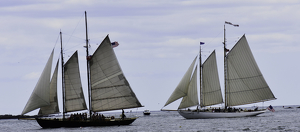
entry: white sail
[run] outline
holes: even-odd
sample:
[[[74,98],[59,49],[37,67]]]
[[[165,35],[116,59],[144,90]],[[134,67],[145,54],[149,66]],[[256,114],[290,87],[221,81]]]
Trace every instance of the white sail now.
[[[112,49],[110,40],[108,36],[102,41],[102,42],[93,55],[90,61],[91,91],[91,97],[92,111],[96,112],[101,111],[115,110],[119,109],[132,108],[141,107],[141,105],[132,89],[129,84],[122,71],[116,56],[113,49]]]
[[[31,95],[21,115],[23,115],[31,111],[44,106],[50,105],[49,95],[50,83],[51,70],[53,57],[54,50],[53,50],[42,73]]]
[[[197,65],[194,71],[193,75],[188,87],[188,91],[186,96],[184,96],[181,102],[181,103],[178,108],[179,109],[185,108],[198,105],[199,104],[197,90]]]
[[[78,54],[77,51],[76,51],[65,64],[64,67],[64,73],[65,91],[65,112],[69,112],[82,110],[86,110],[87,108],[83,92],[82,87],[80,75],[79,70],[78,58]]]
[[[58,101],[57,96],[57,83],[58,67],[58,62],[60,61],[57,61],[56,67],[51,80],[50,85],[50,105],[46,106],[40,108],[38,115],[45,115],[59,113]]]
[[[227,100],[225,103],[226,106],[233,106],[246,104],[265,101],[269,100],[276,99],[270,89],[257,65],[253,55],[251,51],[245,36],[244,34],[242,37],[227,55],[226,57],[227,69],[227,78],[226,83],[227,87],[225,93],[225,97]]]
[[[202,95],[201,93],[202,102],[200,103],[201,107],[213,105],[223,103],[223,101],[221,89],[220,85],[218,72],[217,68],[217,64],[215,51],[213,51],[203,64],[202,67]]]
[[[193,70],[196,60],[197,56],[193,61],[189,68],[185,74],[176,88],[173,92],[164,106],[166,106],[171,103],[182,97],[186,96],[188,91],[188,87]]]

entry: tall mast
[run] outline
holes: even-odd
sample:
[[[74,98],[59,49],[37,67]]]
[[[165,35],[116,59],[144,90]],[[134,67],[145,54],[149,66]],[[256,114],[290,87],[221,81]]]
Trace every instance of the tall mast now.
[[[60,30],[60,34],[61,48],[61,60],[62,74],[62,90],[63,104],[63,120],[65,120],[65,90],[64,75],[64,60],[63,55],[62,40],[62,33]]]
[[[90,78],[90,66],[89,61],[90,61],[89,57],[90,58],[89,54],[89,50],[87,49],[89,49],[88,44],[89,43],[88,40],[88,32],[87,23],[87,19],[86,10],[85,13],[85,18],[86,34],[86,48],[87,64],[87,77],[88,81],[87,79],[88,83],[88,91],[89,107],[89,115],[91,116],[92,111],[91,104],[91,93]]]
[[[228,75],[226,74],[228,73],[227,68],[227,62],[226,55],[229,50],[226,48],[226,32],[225,25],[227,24],[231,25],[235,27],[239,27],[239,25],[237,24],[233,24],[230,22],[225,21],[224,28],[224,43],[223,41],[224,47],[224,81],[225,85],[224,83],[225,97],[225,109],[227,109],[229,100],[228,98],[229,98],[227,94],[227,86],[226,84]]]
[[[223,41],[224,47],[224,89],[225,93],[224,91],[225,95],[225,109],[227,109],[227,100],[228,102],[227,97],[227,92],[226,94],[227,90],[227,86],[226,83],[227,77],[226,73],[227,75],[226,60],[226,54],[227,50],[226,45],[226,34],[225,23],[224,26],[224,43]]]
[[[200,109],[203,105],[203,96],[202,91],[203,93],[202,88],[202,64],[201,49],[201,43],[200,41],[200,45],[199,60],[199,64],[200,68],[199,66],[200,80]]]

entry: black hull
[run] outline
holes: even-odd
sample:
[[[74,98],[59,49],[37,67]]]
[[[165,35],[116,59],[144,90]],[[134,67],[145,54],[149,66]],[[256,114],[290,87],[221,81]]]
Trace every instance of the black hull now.
[[[150,115],[150,113],[142,113],[145,115]]]
[[[135,118],[125,118],[124,120],[119,118],[112,120],[111,119],[99,120],[92,121],[88,120],[81,121],[77,120],[71,120],[71,121],[66,119],[64,122],[62,119],[54,119],[40,118],[36,118],[36,120],[41,127],[44,128],[51,128],[68,127],[81,127],[98,126],[114,126],[114,125],[118,126],[123,125],[128,125],[135,121],[137,119]]]

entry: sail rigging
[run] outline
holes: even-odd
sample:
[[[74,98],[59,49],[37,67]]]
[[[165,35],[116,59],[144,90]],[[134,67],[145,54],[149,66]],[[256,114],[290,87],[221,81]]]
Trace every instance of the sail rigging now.
[[[167,102],[165,106],[177,99],[183,97],[178,109],[179,114],[188,119],[222,118],[237,117],[255,116],[266,112],[264,109],[260,110],[256,109],[252,110],[242,111],[236,109],[232,109],[231,106],[243,105],[247,104],[267,101],[276,99],[261,73],[252,53],[246,38],[244,34],[240,39],[230,51],[226,47],[225,28],[224,24],[224,79],[225,109],[200,110],[199,112],[198,106],[196,111],[184,110],[179,109],[191,107],[192,105],[187,104],[192,102],[190,96],[198,96],[195,94],[191,94],[192,89],[180,89],[177,87]],[[223,103],[222,93],[220,85],[215,51],[214,50],[202,65],[201,63],[201,45],[199,58],[200,66],[199,70],[200,76],[200,107],[204,107],[213,105]],[[229,24],[237,27],[240,25],[229,23],[231,22],[225,22],[225,24]],[[185,79],[189,80],[190,74],[189,76]],[[191,83],[194,78],[194,74],[191,81]]]
[[[218,104],[223,103],[223,100],[221,90],[218,73],[217,68],[216,55],[214,50],[210,55],[201,66],[199,70],[202,70],[198,73],[200,73],[200,106],[203,107]],[[178,109],[186,108],[194,106],[199,105],[197,87],[197,64],[196,67],[195,65],[196,60],[197,56],[190,66],[188,70],[177,87],[172,94],[165,105],[166,106],[176,100],[182,97],[184,97],[183,98],[180,105],[179,105]],[[199,55],[199,59],[201,60],[201,55]],[[195,68],[194,72],[193,71],[194,65],[196,68]],[[192,79],[191,77],[192,71],[193,73]]]
[[[142,107],[125,76],[122,70],[112,47],[112,43],[107,35],[93,55],[89,55],[89,51],[87,29],[87,22],[86,13],[85,11],[86,33],[86,48],[87,70],[87,84],[89,103],[89,108],[87,108],[83,91],[80,74],[78,58],[78,52],[76,51],[65,64],[64,61],[62,43],[62,34],[60,31],[61,45],[62,92],[63,104],[63,116],[61,119],[51,118],[35,118],[41,127],[46,128],[69,127],[99,126],[128,125],[137,119],[137,117],[132,117],[126,118],[123,112],[121,118],[112,116],[110,121],[108,118],[98,118],[98,113],[96,119],[92,112],[96,112],[122,109]],[[54,50],[53,50],[38,82],[22,113],[22,115],[38,108],[40,108],[39,115],[44,115],[59,113],[57,98],[57,83],[58,67],[59,61],[58,61],[50,83],[50,77]],[[67,120],[65,117],[65,113],[83,110],[86,110],[89,109],[89,116],[78,114],[74,119],[72,115]]]
[[[202,65],[202,80],[200,80],[202,84],[201,97],[202,99],[200,105],[202,107],[214,105],[223,103],[223,101],[221,89],[220,85],[218,72],[217,67],[216,55],[215,50],[214,50]]]
[[[226,57],[227,71],[227,77],[226,82],[227,88],[225,92],[225,99],[227,99],[225,106],[232,106],[241,105],[259,102],[276,99],[265,80],[255,60],[248,43],[246,39],[245,35],[243,35],[233,48],[229,52]]]
[[[102,42],[95,52],[89,60],[90,65],[91,81],[91,101],[92,111],[95,112],[113,110],[131,108],[142,107],[125,76],[120,66],[116,56],[111,46],[111,42],[108,35]],[[86,110],[87,108],[83,92],[79,70],[78,57],[78,52],[76,51],[63,66],[63,83],[64,91],[63,89],[64,99],[64,112],[70,112],[82,110]],[[50,87],[50,79],[51,67],[53,56],[53,51],[50,57],[38,83],[22,114],[27,113],[35,109],[40,108],[40,114],[47,114],[58,113],[58,105],[52,106],[48,106],[52,104],[49,100],[57,102],[57,91],[53,90],[49,91]],[[51,89],[57,89],[57,75],[58,63],[52,77],[51,85]],[[51,110],[46,110],[47,108],[51,108]],[[40,99],[38,97],[44,97]]]
[[[176,88],[171,95],[168,100],[165,104],[164,106],[166,106],[180,98],[181,98],[187,95],[189,83],[190,83],[191,73],[192,75],[193,70],[197,57],[195,57],[195,58],[191,64],[187,71]]]
[[[52,50],[52,52],[42,73],[31,95],[24,109],[21,114],[22,115],[23,115],[38,108],[50,105],[49,93],[50,91],[50,80],[52,64],[54,50]]]
[[[91,95],[92,111],[96,112],[103,111],[131,108],[141,107],[142,106],[135,95],[128,82],[120,66],[116,56],[112,48],[110,39],[107,35],[105,38],[92,56],[90,63],[91,88]]]
[[[59,61],[57,61],[57,62],[54,73],[53,74],[50,84],[50,93],[49,97],[50,101],[50,105],[46,106],[40,108],[38,115],[44,115],[55,114],[59,113],[58,99],[57,96],[57,81],[58,71],[58,67]]]
[[[65,112],[69,112],[82,110],[86,110],[87,108],[82,88],[81,80],[79,71],[78,56],[77,50],[69,59],[65,64],[64,67],[64,74],[65,92]]]
[[[190,81],[188,88],[188,90],[186,96],[184,96],[178,108],[179,109],[185,108],[198,105],[199,104],[197,90],[197,65],[193,73],[192,78]]]
[[[225,108],[232,106],[242,105],[266,101],[276,99],[268,85],[265,80],[256,62],[246,39],[245,34],[241,38],[225,57],[225,66],[224,71],[225,77]],[[200,107],[210,106],[223,103],[222,94],[219,79],[217,68],[216,55],[214,50],[211,54],[201,66],[202,70],[200,74],[202,73],[200,80]],[[187,102],[191,103],[191,95],[187,92],[190,90],[188,86],[192,81],[190,83],[190,78],[195,61],[194,61],[185,75],[165,105],[165,106],[182,97],[184,97],[178,109],[194,106],[187,103]]]

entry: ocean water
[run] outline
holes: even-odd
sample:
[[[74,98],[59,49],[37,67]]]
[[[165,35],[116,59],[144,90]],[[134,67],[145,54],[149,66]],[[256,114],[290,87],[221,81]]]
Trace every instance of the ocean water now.
[[[91,132],[96,131],[111,132],[109,131],[118,132],[173,132],[207,132],[221,131],[224,132],[233,132],[250,131],[265,132],[300,131],[300,108],[284,109],[281,107],[274,107],[276,111],[272,112],[269,111],[263,114],[254,117],[232,118],[206,119],[196,119],[188,120],[179,115],[176,111],[152,111],[150,116],[145,116],[140,112],[134,112],[132,113],[140,117],[130,125],[124,126],[93,127],[73,128],[64,128],[42,129],[35,120],[18,120],[16,119],[0,120],[0,131],[17,132],[59,132]]]

